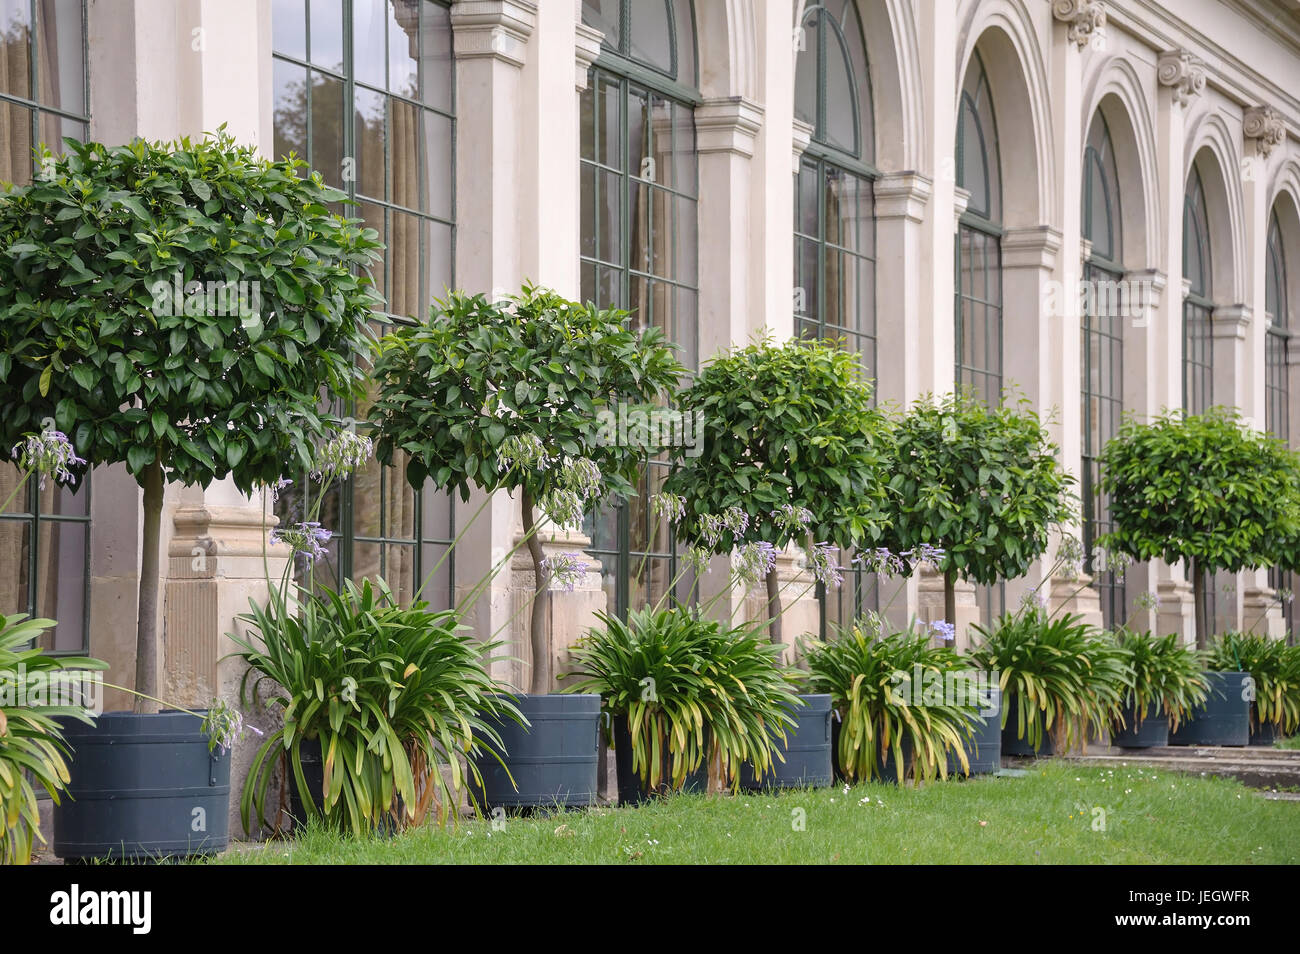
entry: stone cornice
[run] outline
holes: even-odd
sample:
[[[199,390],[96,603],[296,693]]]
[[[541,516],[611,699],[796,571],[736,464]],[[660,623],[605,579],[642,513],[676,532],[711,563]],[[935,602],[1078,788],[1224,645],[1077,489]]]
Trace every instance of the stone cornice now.
[[[604,35],[602,31],[579,21],[575,30],[575,49],[576,69],[575,84],[578,91],[586,90],[589,70],[599,55]]]
[[[719,99],[707,100],[695,108],[696,146],[698,154],[731,153],[748,158],[753,156],[755,138],[762,124],[763,110],[761,106],[741,97],[728,97]]]
[[[454,54],[457,59],[490,58],[521,67],[525,64],[527,43],[536,23],[537,4],[528,0],[461,0],[452,7],[451,17],[454,39]]]
[[[1215,307],[1212,312],[1211,331],[1213,339],[1233,339],[1244,340],[1247,336],[1248,330],[1251,323],[1252,313],[1249,307],[1243,304],[1235,304]]]
[[[876,218],[880,219],[905,218],[918,223],[923,220],[924,211],[932,192],[932,180],[915,172],[884,173],[875,183]]]
[[[1050,268],[1054,266],[1056,254],[1061,247],[1062,235],[1060,231],[1048,226],[1037,226],[1025,228],[1008,230],[1003,235],[1001,243],[1003,266],[1011,268]]]

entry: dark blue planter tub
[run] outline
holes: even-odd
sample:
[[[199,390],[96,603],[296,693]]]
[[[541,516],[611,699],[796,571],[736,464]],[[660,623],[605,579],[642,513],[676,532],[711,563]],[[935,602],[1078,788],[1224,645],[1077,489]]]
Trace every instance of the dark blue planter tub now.
[[[1045,730],[1041,733],[1040,743],[1037,749],[1031,747],[1027,740],[1018,737],[1018,708],[1021,698],[1017,695],[1012,695],[1008,704],[1013,707],[1007,718],[1006,725],[1001,731],[1001,754],[1016,756],[1049,756],[1054,754],[1054,745],[1050,733]],[[1041,711],[1035,710],[1032,716],[1041,722],[1043,715]]]
[[[1197,745],[1246,746],[1250,740],[1250,701],[1247,690],[1248,673],[1243,672],[1205,672],[1204,676],[1210,686],[1205,703],[1193,711],[1188,720],[1181,724],[1178,730],[1170,733],[1169,745]]]
[[[613,729],[617,785],[620,806],[635,806],[653,798],[671,793],[671,755],[666,751],[661,752],[660,784],[652,789],[643,783],[633,766],[632,742],[626,714],[614,716]],[[696,769],[687,774],[679,791],[691,793],[707,792],[709,736],[706,728],[704,747],[705,755]]]
[[[793,728],[786,728],[786,742],[777,741],[774,747],[780,750],[785,762],[774,756],[770,771],[766,772],[761,780],[756,779],[752,765],[747,762],[741,768],[741,786],[747,790],[825,787],[833,783],[831,722],[832,718],[831,699],[830,694],[806,694],[798,697],[804,704],[790,713],[796,724]]]
[[[99,716],[94,727],[71,719],[61,724],[72,753],[68,763],[71,777],[66,796],[53,809],[53,852],[65,860],[93,859],[129,860],[213,854],[224,850],[229,844],[230,755],[210,752],[200,716],[166,709],[156,715],[114,711]]]
[[[484,782],[481,788],[471,783],[471,793],[486,812],[498,807],[511,810],[589,807],[596,804],[600,719],[600,696],[595,694],[518,695],[514,702],[529,723],[523,726],[509,718],[487,719],[500,736],[504,747],[486,746],[500,754],[501,762],[486,752],[474,760]]]
[[[1002,702],[1000,689],[995,684],[992,688],[992,713],[983,716],[984,722],[976,720],[972,728],[972,738],[962,744],[968,760],[969,775],[991,774],[1000,770],[1002,749],[1001,712]],[[962,772],[960,762],[955,753],[950,751],[948,757],[948,771],[950,775],[967,774]]]
[[[899,781],[896,767],[892,752],[882,759],[878,751],[876,764],[878,773],[876,777],[870,780],[895,784]],[[842,722],[837,718],[832,720],[832,748],[835,779],[842,782],[850,782],[840,763],[839,742]],[[909,737],[904,736],[901,743],[903,765],[905,774],[909,771],[912,757],[912,745]],[[853,779],[853,784],[868,781],[861,778]],[[879,745],[878,738],[874,744]]]
[[[1138,725],[1136,709],[1132,704],[1126,705],[1122,711],[1125,727],[1113,726],[1111,733],[1111,744],[1118,747],[1129,748],[1145,748],[1169,745],[1169,721],[1160,704],[1154,702],[1149,704],[1142,722]]]
[[[1271,746],[1277,741],[1286,737],[1279,730],[1276,723],[1262,723],[1258,721],[1258,714],[1255,706],[1252,702],[1251,713],[1254,727],[1250,732],[1249,744],[1253,746]]]

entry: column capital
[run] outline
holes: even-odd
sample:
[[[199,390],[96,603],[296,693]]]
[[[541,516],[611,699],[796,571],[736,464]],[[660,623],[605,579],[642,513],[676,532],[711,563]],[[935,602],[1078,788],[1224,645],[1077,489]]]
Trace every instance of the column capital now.
[[[1159,308],[1168,280],[1167,274],[1157,268],[1132,270],[1125,272],[1123,278],[1130,286],[1137,285],[1149,290],[1147,294],[1146,305],[1153,309]]]
[[[1060,231],[1049,226],[1036,226],[1025,228],[1007,230],[1002,237],[1002,254],[1004,267],[1013,268],[1038,268],[1051,269],[1055,263],[1055,257],[1061,246],[1063,236]]]
[[[454,36],[454,54],[457,59],[485,58],[498,60],[522,68],[525,62],[527,41],[532,34],[536,23],[537,5],[529,0],[459,0],[452,8],[450,17]]]
[[[697,152],[702,155],[712,153],[730,153],[748,158],[753,155],[756,136],[762,124],[763,110],[761,106],[742,97],[728,97],[708,100],[697,106],[694,112]]]
[[[1175,101],[1180,105],[1186,106],[1192,97],[1200,94],[1205,84],[1205,73],[1202,62],[1188,51],[1182,48],[1161,53],[1158,59],[1157,77],[1160,84],[1170,88]]]
[[[1249,306],[1242,304],[1216,306],[1212,311],[1211,332],[1214,339],[1232,339],[1245,340],[1251,323],[1252,312]]]
[[[917,223],[922,222],[925,208],[932,193],[932,180],[915,172],[896,172],[883,175],[875,181],[876,218],[883,219],[904,218]]]
[[[1285,123],[1280,113],[1271,106],[1265,104],[1247,108],[1243,115],[1243,131],[1246,141],[1254,143],[1256,154],[1267,159],[1275,146],[1281,145],[1286,139]]]
[[[1105,9],[1099,0],[1053,0],[1052,8],[1055,19],[1068,25],[1068,37],[1080,50],[1088,45],[1095,36],[1099,36],[1106,25],[1107,17]]]
[[[604,36],[602,31],[579,21],[575,29],[575,50],[576,70],[575,83],[577,91],[584,91],[587,87],[588,71],[599,55]]]
[[[953,212],[954,216],[953,223],[954,232],[956,232],[960,223],[960,218],[968,207],[971,195],[970,191],[958,186],[954,185],[953,190]]]

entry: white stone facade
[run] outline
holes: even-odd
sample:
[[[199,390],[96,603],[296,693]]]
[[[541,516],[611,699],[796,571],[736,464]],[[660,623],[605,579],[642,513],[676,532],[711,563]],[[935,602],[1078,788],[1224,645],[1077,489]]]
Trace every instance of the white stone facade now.
[[[1194,162],[1203,180],[1212,239],[1214,394],[1262,425],[1265,418],[1266,233],[1275,210],[1289,264],[1291,322],[1300,318],[1300,4],[1282,0],[857,0],[867,52],[874,124],[875,314],[879,398],[900,404],[954,387],[954,233],[969,196],[958,184],[955,138],[962,81],[979,50],[996,110],[1003,191],[1001,263],[1004,376],[1048,412],[1065,467],[1080,474],[1082,447],[1080,315],[1075,307],[1044,308],[1048,296],[1077,286],[1089,251],[1080,231],[1085,142],[1098,111],[1107,119],[1119,182],[1123,275],[1150,288],[1151,309],[1123,325],[1123,408],[1143,415],[1182,404],[1183,232],[1185,190]],[[456,98],[454,282],[468,291],[512,290],[527,278],[576,297],[581,293],[580,95],[600,51],[600,32],[583,24],[581,0],[456,0],[451,7]],[[699,102],[694,108],[697,161],[697,308],[700,358],[765,330],[792,335],[793,175],[810,133],[795,113],[796,28],[811,0],[695,0]],[[272,7],[270,0],[89,0],[90,137],[108,142],[198,134],[224,123],[239,137],[269,151],[273,142]],[[191,703],[231,688],[221,635],[262,576],[249,533],[261,520],[258,509],[226,486],[169,490],[165,545],[173,556],[164,609],[167,686]],[[133,672],[134,584],[128,553],[139,535],[140,501],[129,479],[111,469],[96,475],[91,542],[91,652],[111,659],[117,674]],[[456,559],[457,586],[463,593],[517,536],[517,507],[505,498],[492,503]],[[1181,568],[1156,564],[1131,571],[1128,596],[1145,589],[1159,592],[1158,628],[1190,630],[1190,588]],[[1282,620],[1263,572],[1240,574],[1233,596],[1219,599],[1221,620],[1281,632]],[[596,573],[587,587],[553,601],[557,641],[572,641],[606,597]],[[509,620],[531,570],[520,568],[483,594],[472,618],[484,635]],[[922,579],[908,586],[896,613],[936,619],[943,591]],[[1051,594],[1099,620],[1097,600],[1058,580]],[[213,557],[197,580],[188,558],[197,539]],[[977,617],[973,591],[960,593],[964,625]],[[815,606],[799,608],[797,629],[815,629]],[[529,639],[515,624],[513,651],[524,658]],[[1013,580],[1007,589],[1009,604],[1027,583]],[[563,547],[587,546],[586,538],[570,536]],[[501,673],[523,684],[522,668]]]

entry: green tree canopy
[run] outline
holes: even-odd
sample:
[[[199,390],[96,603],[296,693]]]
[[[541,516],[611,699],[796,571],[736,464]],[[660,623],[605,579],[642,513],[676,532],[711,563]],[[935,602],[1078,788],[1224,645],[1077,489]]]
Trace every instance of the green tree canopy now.
[[[663,491],[683,498],[682,532],[692,540],[708,540],[701,521],[739,507],[748,517],[743,533],[728,529],[715,537],[714,551],[723,553],[745,542],[766,541],[779,548],[793,541],[806,547],[824,542],[848,549],[869,544],[883,533],[884,471],[888,439],[888,422],[873,404],[871,386],[864,378],[859,357],[830,342],[798,338],[779,343],[766,339],[719,355],[706,365],[694,383],[679,397],[682,411],[702,417],[701,445],[680,451]],[[766,571],[774,642],[781,640],[775,568]],[[789,518],[790,512],[807,511],[803,520]]]
[[[360,393],[364,379],[353,360],[370,343],[366,327],[377,299],[364,271],[377,253],[376,233],[327,211],[326,204],[346,198],[314,176],[302,177],[300,161],[268,162],[221,130],[199,142],[151,143],[139,140],[117,147],[67,140],[64,156],[46,155],[39,178],[0,197],[0,460],[49,418],[71,438],[86,467],[123,462],[145,489],[145,539],[141,580],[138,691],[156,692],[154,615],[158,583],[157,549],[164,480],[203,485],[228,476],[246,493],[298,464],[309,466],[314,444],[338,425],[320,406],[323,392],[344,398]]]
[[[544,599],[551,575],[533,525],[534,504],[563,525],[576,521],[601,492],[626,497],[633,492],[645,451],[610,440],[599,422],[620,403],[635,409],[656,406],[676,384],[683,370],[658,327],[630,330],[627,312],[581,305],[546,289],[525,286],[522,293],[503,302],[457,293],[435,304],[428,317],[413,325],[397,327],[384,337],[374,369],[379,391],[369,416],[376,429],[378,459],[390,464],[398,451],[407,454],[406,475],[417,488],[427,479],[468,499],[471,488],[519,490],[526,538],[535,569],[536,591],[532,608],[533,692],[546,692],[550,682]]]
[[[936,566],[945,576],[945,617],[952,623],[955,611],[954,583],[958,575],[985,585],[1025,574],[1033,560],[1048,549],[1050,528],[1071,518],[1072,477],[1059,466],[1056,448],[1039,417],[1024,401],[991,407],[970,393],[956,393],[940,399],[922,398],[894,424],[894,454],[889,463],[889,521],[883,544],[898,554],[927,544],[943,551]]]
[[[1115,530],[1098,540],[1101,545],[1140,560],[1160,558],[1170,563],[1189,561],[1196,600],[1197,643],[1204,648],[1208,632],[1205,574],[1288,563],[1287,543],[1300,529],[1300,457],[1271,435],[1249,428],[1234,409],[1214,407],[1202,415],[1188,415],[1181,411],[1166,411],[1147,424],[1129,416],[1101,454],[1101,491],[1109,495]]]

